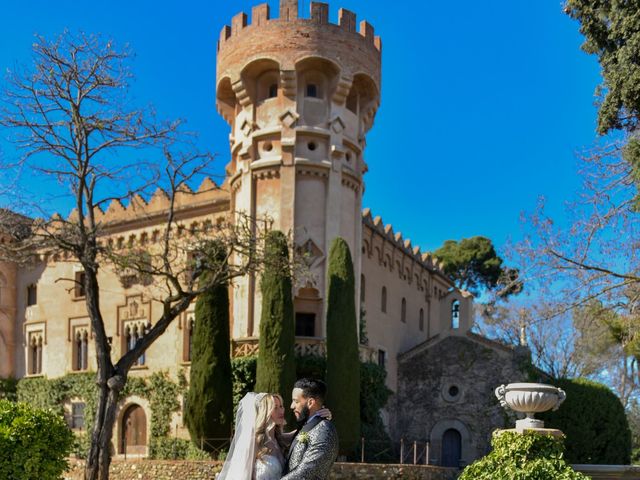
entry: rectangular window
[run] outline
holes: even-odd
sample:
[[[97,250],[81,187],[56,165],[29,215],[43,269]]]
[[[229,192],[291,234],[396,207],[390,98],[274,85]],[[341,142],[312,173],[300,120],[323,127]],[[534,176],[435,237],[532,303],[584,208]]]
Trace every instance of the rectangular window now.
[[[386,368],[386,351],[381,349],[379,349],[378,352],[378,365],[384,368]]]
[[[74,298],[80,298],[85,297],[86,293],[85,288],[85,283],[86,275],[84,271],[80,271],[75,273],[75,279]]]
[[[311,337],[315,336],[315,321],[316,315],[313,313],[303,313],[297,312],[295,318],[295,336],[304,336]]]
[[[27,288],[27,306],[32,306],[37,304],[37,286],[35,285],[29,285]]]
[[[84,429],[84,417],[85,403],[81,402],[72,402],[71,429]]]
[[[306,91],[306,97],[315,98],[319,97],[318,96],[318,92],[317,85],[313,84],[307,84]]]

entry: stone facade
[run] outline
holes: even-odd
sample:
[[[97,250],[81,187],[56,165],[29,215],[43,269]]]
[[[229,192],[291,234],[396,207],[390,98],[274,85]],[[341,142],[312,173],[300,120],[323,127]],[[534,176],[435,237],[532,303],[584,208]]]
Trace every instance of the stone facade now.
[[[312,2],[310,19],[297,18],[298,0],[281,0],[279,18],[273,18],[267,4],[255,7],[250,17],[242,13],[233,18],[230,27],[223,27],[218,44],[216,107],[230,125],[231,158],[224,183],[218,186],[208,179],[193,191],[180,194],[176,199],[177,234],[184,247],[178,262],[186,260],[192,231],[206,231],[212,225],[236,220],[240,212],[257,220],[268,218],[273,227],[290,233],[297,247],[308,255],[313,280],[295,287],[296,351],[301,354],[323,354],[325,337],[325,279],[328,248],[337,235],[345,238],[351,248],[356,276],[356,295],[366,320],[367,343],[362,338],[361,357],[386,366],[388,387],[398,392],[396,402],[404,409],[415,396],[402,383],[408,374],[419,376],[422,390],[451,377],[450,367],[435,368],[441,357],[430,355],[431,347],[451,337],[452,360],[462,367],[455,354],[472,325],[473,298],[468,293],[457,290],[443,272],[439,262],[361,206],[364,186],[366,134],[372,127],[380,99],[382,43],[366,20],[356,29],[356,14],[341,9],[338,26],[328,23],[328,5]],[[83,291],[73,286],[83,273],[78,263],[64,254],[47,253],[27,268],[0,262],[0,376],[52,378],[93,369],[95,355]],[[161,314],[153,300],[155,286],[130,285],[124,276],[104,267],[99,272],[102,312],[115,361]],[[97,212],[104,234],[102,241],[153,249],[161,242],[169,199],[161,189],[149,198],[136,198],[126,205],[114,200],[105,212]],[[182,370],[188,375],[193,307],[178,318],[148,350],[129,375],[142,377],[163,370],[176,380]],[[235,357],[257,353],[261,298],[257,278],[249,276],[236,280],[231,289],[232,353]],[[146,454],[150,416],[148,402],[132,397],[121,400],[114,435],[116,454]],[[398,432],[416,427],[396,422],[396,408],[390,408],[387,418],[391,431]],[[187,438],[180,411],[173,415],[170,431]],[[139,429],[136,446],[121,441],[127,429]],[[481,361],[473,368],[480,379],[494,363]],[[421,362],[421,367],[409,373],[405,357]],[[511,380],[507,370],[504,377],[494,376],[497,384]],[[490,395],[476,398],[481,406],[493,400]],[[474,452],[482,451],[481,443],[474,443]],[[71,417],[76,406],[67,405]],[[507,355],[497,348],[495,355]]]
[[[512,425],[514,421],[495,399],[494,390],[499,384],[527,381],[526,366],[529,360],[529,350],[521,347],[510,348],[468,332],[464,334],[449,336],[436,336],[423,344],[399,356],[397,404],[398,417],[396,425],[398,434],[410,441],[431,442],[430,463],[450,466],[465,465],[489,452],[491,435],[495,429]]]

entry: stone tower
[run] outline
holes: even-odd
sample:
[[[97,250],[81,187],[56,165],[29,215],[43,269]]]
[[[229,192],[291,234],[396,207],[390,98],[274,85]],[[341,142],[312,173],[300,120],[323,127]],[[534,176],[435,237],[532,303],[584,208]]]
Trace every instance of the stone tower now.
[[[231,211],[248,214],[255,218],[271,217],[274,228],[292,234],[297,247],[304,250],[314,278],[313,282],[296,286],[294,297],[298,335],[325,337],[324,317],[326,260],[331,241],[339,235],[348,242],[353,256],[356,278],[359,283],[362,236],[361,203],[364,185],[363,176],[367,169],[364,159],[365,137],[373,122],[380,98],[381,42],[371,25],[363,20],[356,29],[356,14],[341,8],[337,25],[329,23],[329,5],[312,1],[310,18],[299,18],[298,0],[280,0],[279,18],[272,18],[268,4],[253,7],[250,22],[246,13],[238,13],[222,30],[218,44],[216,108],[230,125],[231,161],[227,168],[231,197]],[[260,311],[259,281],[255,278],[243,278],[235,284],[233,299],[233,338],[257,336]]]

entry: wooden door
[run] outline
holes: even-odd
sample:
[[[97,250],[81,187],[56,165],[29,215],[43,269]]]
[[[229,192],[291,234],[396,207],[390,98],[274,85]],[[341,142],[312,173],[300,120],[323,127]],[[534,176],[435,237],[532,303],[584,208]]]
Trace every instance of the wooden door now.
[[[147,427],[146,416],[143,409],[138,405],[133,405],[128,407],[123,416],[121,434],[121,452],[129,454],[145,454],[147,442]]]

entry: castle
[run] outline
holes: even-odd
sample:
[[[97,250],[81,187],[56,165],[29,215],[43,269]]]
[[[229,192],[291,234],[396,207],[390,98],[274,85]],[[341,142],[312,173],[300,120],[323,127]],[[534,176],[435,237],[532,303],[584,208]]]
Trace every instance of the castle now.
[[[396,393],[385,415],[391,435],[431,441],[434,462],[451,465],[469,462],[486,451],[489,432],[501,422],[500,410],[486,398],[497,384],[518,378],[514,352],[471,333],[473,300],[470,294],[456,289],[435,258],[424,253],[363,206],[366,134],[372,128],[380,100],[382,42],[366,20],[357,24],[355,14],[341,8],[337,25],[329,23],[329,5],[312,1],[310,18],[298,18],[298,0],[281,0],[277,19],[266,4],[255,6],[250,15],[239,13],[220,33],[217,58],[216,103],[218,111],[230,125],[231,158],[224,183],[216,190],[208,179],[195,191],[177,198],[177,215],[185,236],[196,226],[222,221],[230,212],[243,211],[255,218],[266,215],[273,219],[273,228],[292,233],[295,244],[307,253],[314,283],[294,288],[297,354],[324,354],[326,294],[325,278],[329,245],[338,235],[346,240],[352,252],[360,314],[366,317],[367,343],[360,346],[363,360],[374,361],[386,367],[388,387]],[[83,269],[68,257],[47,257],[30,268],[0,263],[0,377],[54,377],[90,370],[95,361],[83,289],[70,289],[59,278],[80,278]],[[100,275],[103,316],[117,357],[161,314],[141,289],[126,285],[115,273],[105,270]],[[169,201],[160,190],[147,201],[140,199],[125,206],[115,200],[99,219],[116,242],[144,245],[157,240]],[[131,376],[145,376],[165,370],[174,378],[190,365],[190,341],[194,318],[193,307],[171,325],[132,370]],[[257,354],[261,300],[258,279],[250,275],[237,279],[231,288],[232,355],[237,357]],[[149,401],[132,395],[121,400],[114,435],[116,454],[146,453],[149,416]],[[172,418],[172,430],[186,437],[180,411]],[[68,408],[72,424],[83,408],[70,400]]]

